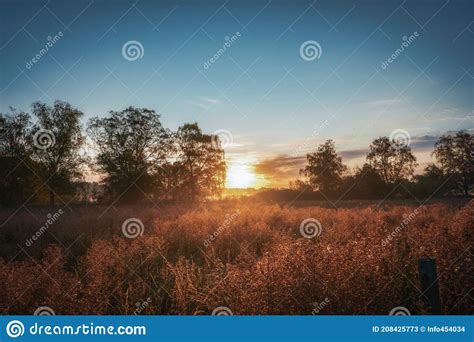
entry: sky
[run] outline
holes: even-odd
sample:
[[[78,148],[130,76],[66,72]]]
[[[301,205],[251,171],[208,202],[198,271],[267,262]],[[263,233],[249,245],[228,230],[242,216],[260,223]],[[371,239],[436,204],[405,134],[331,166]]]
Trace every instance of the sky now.
[[[333,139],[340,154],[350,169],[362,165],[370,143],[374,138],[400,133],[408,137],[421,168],[433,160],[430,153],[437,138],[444,133],[474,129],[473,102],[473,31],[474,3],[470,1],[286,1],[279,0],[249,1],[109,1],[89,0],[49,1],[1,0],[0,75],[0,112],[7,112],[9,106],[28,111],[33,101],[52,102],[57,99],[67,101],[85,113],[83,124],[92,116],[105,116],[109,110],[120,110],[131,105],[153,109],[160,113],[163,125],[174,130],[184,123],[197,122],[206,134],[217,132],[223,141],[229,166],[228,187],[282,187],[298,177],[298,170],[305,165],[305,155],[327,139]]]

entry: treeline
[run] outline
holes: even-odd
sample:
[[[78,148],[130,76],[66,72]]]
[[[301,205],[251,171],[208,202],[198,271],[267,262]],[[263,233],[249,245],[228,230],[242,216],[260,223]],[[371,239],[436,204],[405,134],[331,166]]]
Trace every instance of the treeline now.
[[[9,113],[0,115],[0,205],[11,206],[35,203],[57,203],[59,196],[62,203],[72,201],[109,203],[114,204],[171,201],[197,201],[204,198],[219,197],[224,187],[226,172],[225,156],[218,137],[201,131],[197,123],[185,124],[174,131],[163,127],[158,113],[150,109],[129,107],[121,111],[111,111],[104,117],[91,117],[84,130],[80,123],[83,113],[66,102],[56,101],[52,106],[38,102],[33,103],[31,113],[17,111],[11,107]],[[347,167],[337,153],[333,141],[329,140],[319,146],[316,151],[307,155],[307,164],[299,173],[305,178],[291,183],[289,189],[300,192],[298,199],[368,199],[406,197],[417,197],[470,195],[473,187],[474,170],[473,163],[473,135],[461,131],[453,135],[443,135],[435,145],[433,153],[437,162],[428,166],[421,175],[415,175],[416,159],[407,144],[384,137],[378,138],[371,143],[365,164],[350,174]],[[94,182],[84,182],[84,176],[88,172],[98,179]]]
[[[427,166],[422,174],[415,175],[415,169],[418,165],[417,161],[405,139],[398,141],[385,137],[376,138],[371,144],[364,165],[356,168],[352,174],[347,173],[348,169],[335,149],[334,141],[328,140],[313,153],[307,154],[307,165],[299,171],[304,180],[296,180],[289,185],[292,190],[301,191],[305,190],[312,198],[325,199],[369,199],[392,198],[424,198],[446,196],[469,196],[473,190],[474,176],[474,142],[473,135],[467,132],[460,131],[453,135],[449,134],[441,136],[434,146],[433,154],[437,162]]]
[[[218,196],[223,189],[226,171],[224,152],[217,136],[204,134],[196,123],[183,125],[174,132],[162,126],[159,114],[152,110],[130,107],[120,111],[111,111],[103,118],[96,117],[89,119],[85,131],[80,123],[83,113],[66,102],[56,101],[52,106],[38,102],[33,103],[31,113],[19,112],[11,107],[9,113],[0,115],[0,205],[17,205],[48,202],[53,205],[58,202],[58,195],[62,199],[72,199],[79,193],[83,194],[83,201],[97,200],[107,203],[139,203],[145,201],[155,203],[164,199],[195,201],[203,197]],[[101,187],[82,181],[87,171],[101,176]]]

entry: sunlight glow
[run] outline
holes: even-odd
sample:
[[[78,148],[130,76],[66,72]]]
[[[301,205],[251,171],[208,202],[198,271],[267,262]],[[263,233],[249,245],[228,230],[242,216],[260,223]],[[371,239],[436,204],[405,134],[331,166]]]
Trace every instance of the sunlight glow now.
[[[243,163],[236,162],[232,162],[229,166],[227,171],[226,188],[249,188],[254,186],[256,182],[256,176],[251,165]]]

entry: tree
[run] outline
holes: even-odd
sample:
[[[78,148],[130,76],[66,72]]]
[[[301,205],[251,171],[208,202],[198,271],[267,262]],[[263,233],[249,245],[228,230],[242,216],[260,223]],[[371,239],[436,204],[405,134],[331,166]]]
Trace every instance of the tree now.
[[[49,198],[51,206],[55,204],[55,194],[57,193],[74,191],[73,181],[81,177],[81,167],[86,159],[79,153],[84,143],[84,137],[81,130],[80,119],[83,115],[83,113],[66,102],[60,101],[55,101],[53,106],[51,107],[46,104],[38,102],[33,103],[32,108],[33,114],[37,121],[34,125],[31,132],[33,147],[32,159],[40,165],[39,175],[47,186],[49,193]]]
[[[413,176],[415,168],[417,165],[415,156],[413,155],[409,146],[401,146],[394,140],[390,141],[389,137],[380,137],[373,141],[369,148],[369,152],[366,159],[369,165],[373,167],[380,175],[386,185],[393,184],[403,180],[405,180]]]
[[[412,184],[413,188],[412,192],[422,196],[432,197],[438,195],[443,195],[449,188],[447,183],[448,177],[444,174],[443,170],[434,164],[430,164],[424,169],[424,173],[420,175],[415,176],[416,183]]]
[[[159,175],[159,168],[165,163],[171,147],[169,140],[170,133],[163,128],[160,121],[160,115],[153,110],[130,107],[120,111],[110,111],[108,117],[102,118],[94,117],[88,123],[88,132],[95,144],[97,149],[96,159],[99,172],[105,174],[104,182],[106,193],[113,198],[122,202],[133,202],[141,199],[145,196],[153,196],[153,191],[156,186]]]
[[[373,199],[382,197],[385,193],[386,189],[386,185],[381,177],[375,168],[370,165],[366,163],[360,168],[356,168],[355,173],[352,177],[348,177],[348,181],[346,187],[349,191],[351,189],[353,199],[354,198],[360,198],[364,199],[368,198]]]
[[[305,181],[303,180],[297,179],[293,181],[291,181],[289,182],[289,186],[288,186],[290,190],[302,192],[304,191],[308,191],[311,192],[312,190],[312,186]]]
[[[4,205],[21,204],[35,194],[35,187],[38,181],[34,171],[35,166],[31,158],[31,146],[30,137],[31,123],[29,114],[22,112],[18,112],[14,109],[10,108],[10,114],[0,114],[0,203]]]
[[[180,184],[181,188],[187,190],[186,194],[193,203],[199,197],[219,195],[223,188],[225,180],[226,172],[225,156],[218,137],[211,135],[203,134],[197,123],[183,125],[179,128],[176,134],[176,152],[177,150],[176,162],[180,167]]]
[[[23,158],[29,155],[30,149],[28,138],[30,133],[31,125],[30,114],[23,112],[18,112],[13,108],[10,107],[10,114],[4,114],[0,113],[0,150],[2,155],[15,156]]]
[[[181,162],[177,161],[171,162],[172,161],[167,161],[159,168],[157,177],[158,183],[156,190],[160,195],[163,200],[174,200],[186,197],[186,193],[184,183],[184,168]]]
[[[474,182],[474,140],[473,135],[467,132],[460,131],[453,135],[444,135],[436,142],[435,147],[434,154],[444,174],[447,175],[454,186],[454,190],[463,192],[465,196],[468,196]]]
[[[300,174],[308,178],[309,183],[324,194],[332,194],[340,187],[343,173],[347,168],[342,162],[342,158],[338,156],[335,150],[335,145],[333,140],[327,140],[324,144],[320,144],[316,152],[306,155],[308,163],[305,168],[300,170]]]

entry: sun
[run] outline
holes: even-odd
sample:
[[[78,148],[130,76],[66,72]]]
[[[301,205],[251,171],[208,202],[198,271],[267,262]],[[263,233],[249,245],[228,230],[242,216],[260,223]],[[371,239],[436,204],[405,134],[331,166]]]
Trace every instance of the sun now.
[[[226,187],[229,188],[248,188],[254,186],[256,182],[256,176],[253,170],[252,166],[244,163],[232,162],[227,170]]]

